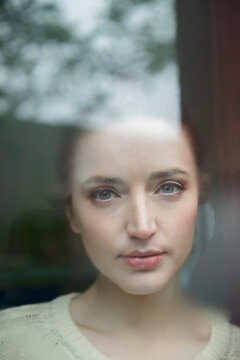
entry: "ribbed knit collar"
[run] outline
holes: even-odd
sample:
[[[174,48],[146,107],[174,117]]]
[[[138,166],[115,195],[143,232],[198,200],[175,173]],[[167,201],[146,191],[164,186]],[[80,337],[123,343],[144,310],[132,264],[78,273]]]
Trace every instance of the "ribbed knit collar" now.
[[[82,359],[82,353],[88,360],[110,360],[98,351],[87,339],[82,333],[71,318],[70,311],[70,301],[76,294],[72,293],[72,294],[65,295],[57,298],[50,303],[49,314],[49,321],[53,327],[53,331],[57,333],[62,343],[75,359]],[[225,360],[229,351],[230,335],[230,324],[224,319],[217,319],[213,317],[212,332],[208,345],[204,349],[194,360]]]

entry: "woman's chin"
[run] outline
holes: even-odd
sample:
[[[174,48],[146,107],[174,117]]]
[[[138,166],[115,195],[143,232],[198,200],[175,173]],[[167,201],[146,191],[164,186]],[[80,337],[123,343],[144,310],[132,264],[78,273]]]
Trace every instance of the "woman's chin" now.
[[[149,289],[141,288],[141,289],[139,288],[135,289],[137,288],[132,289],[133,288],[129,289],[124,289],[124,292],[130,295],[141,296],[153,295],[159,292],[161,290],[157,289],[158,290],[154,289]]]
[[[126,284],[121,284],[120,288],[126,293],[132,295],[151,295],[156,294],[162,291],[166,286],[168,282],[166,281],[156,282],[152,281],[151,282],[149,278],[149,281],[143,281],[137,280],[139,281],[124,283]]]
[[[168,288],[174,289],[179,286],[178,278],[178,274],[171,270],[170,268],[165,271],[145,271],[125,274],[121,273],[114,274],[110,277],[101,273],[99,274],[100,286],[102,286],[106,289],[108,288],[110,291],[119,292],[119,291],[131,295],[153,295],[164,291]]]

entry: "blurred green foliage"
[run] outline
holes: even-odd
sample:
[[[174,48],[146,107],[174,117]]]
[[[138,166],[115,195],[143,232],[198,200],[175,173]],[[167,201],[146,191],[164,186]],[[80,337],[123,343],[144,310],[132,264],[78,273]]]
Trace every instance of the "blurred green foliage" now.
[[[69,102],[74,101],[77,116],[86,115],[104,105],[107,95],[103,88],[93,81],[99,77],[110,76],[122,79],[136,79],[159,72],[167,62],[175,57],[175,51],[174,38],[165,39],[160,36],[161,29],[157,31],[158,27],[167,28],[169,19],[165,18],[166,26],[158,6],[164,1],[144,0],[106,0],[104,10],[98,13],[94,28],[87,33],[81,30],[81,18],[79,29],[67,20],[57,1],[21,0],[1,0],[0,5],[0,118],[41,120],[41,110],[46,101],[51,108],[52,103]],[[134,18],[137,13],[144,13],[148,15],[140,17],[136,24]],[[173,7],[174,2],[170,1],[168,6]],[[89,85],[92,81],[92,87],[89,91]]]
[[[23,101],[30,100],[35,96],[33,73],[38,63],[41,56],[41,48],[53,44],[61,46],[72,41],[74,37],[73,32],[69,25],[64,24],[62,17],[58,9],[54,3],[44,3],[42,4],[35,0],[25,0],[20,1],[10,0],[2,0],[0,3],[0,96],[0,116],[10,119],[13,118],[18,118],[17,109]]]

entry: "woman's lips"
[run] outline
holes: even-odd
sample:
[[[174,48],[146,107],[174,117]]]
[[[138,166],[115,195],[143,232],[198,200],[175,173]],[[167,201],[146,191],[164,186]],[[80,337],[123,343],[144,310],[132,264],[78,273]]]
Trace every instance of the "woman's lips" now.
[[[165,253],[157,250],[151,250],[143,251],[135,250],[123,256],[122,257],[124,263],[134,268],[143,269],[145,269],[153,267],[158,264],[161,260],[164,254]]]

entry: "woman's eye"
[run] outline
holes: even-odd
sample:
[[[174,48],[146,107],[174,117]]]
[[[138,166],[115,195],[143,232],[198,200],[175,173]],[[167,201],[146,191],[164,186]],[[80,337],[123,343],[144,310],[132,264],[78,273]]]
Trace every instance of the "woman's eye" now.
[[[174,195],[180,193],[184,188],[181,184],[177,183],[169,182],[163,184],[159,187],[158,192],[162,193],[163,194],[170,195]]]
[[[117,196],[116,195],[112,190],[102,189],[104,190],[98,190],[94,191],[91,195],[92,198],[98,200],[103,201],[107,201]]]

